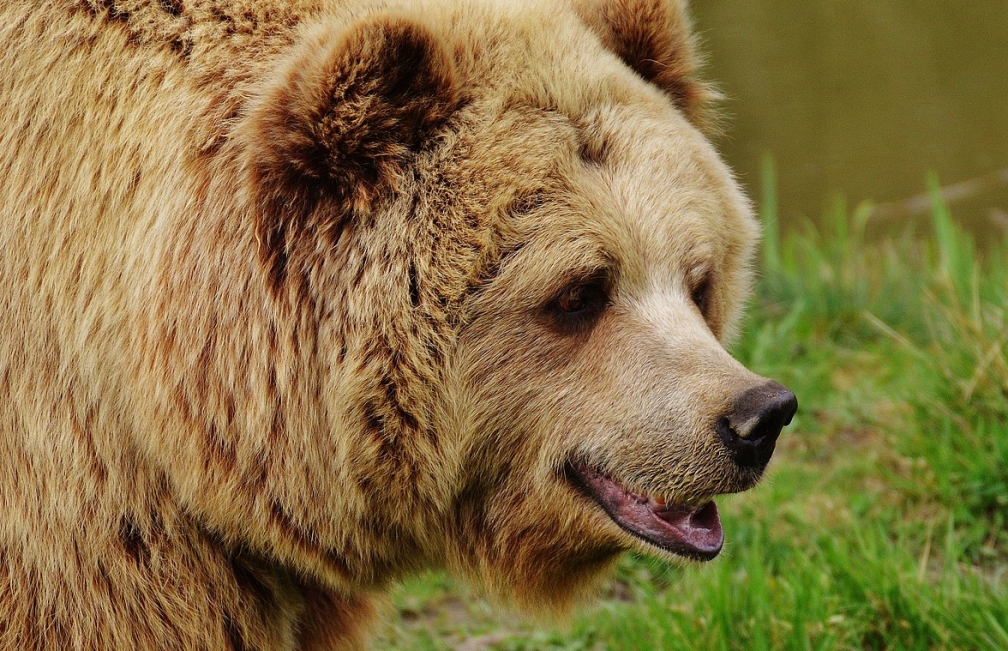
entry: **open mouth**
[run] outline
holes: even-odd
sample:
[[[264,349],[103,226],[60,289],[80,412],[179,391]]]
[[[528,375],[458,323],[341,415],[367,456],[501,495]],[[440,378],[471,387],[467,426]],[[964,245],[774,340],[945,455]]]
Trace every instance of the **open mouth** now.
[[[633,493],[583,463],[572,463],[568,465],[570,477],[601,506],[613,521],[626,531],[645,541],[662,549],[691,559],[707,561],[716,557],[723,547],[724,536],[716,504],[712,500],[699,505],[667,504],[662,498]]]

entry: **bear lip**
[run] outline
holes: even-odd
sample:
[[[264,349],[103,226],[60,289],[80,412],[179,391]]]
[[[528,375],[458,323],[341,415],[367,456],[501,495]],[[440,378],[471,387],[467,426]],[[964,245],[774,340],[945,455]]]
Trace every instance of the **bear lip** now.
[[[715,558],[723,548],[724,536],[716,504],[711,500],[699,505],[677,504],[666,504],[662,499],[630,492],[615,481],[583,463],[570,463],[571,477],[606,513],[616,524],[629,533],[668,552],[696,560],[706,561]]]

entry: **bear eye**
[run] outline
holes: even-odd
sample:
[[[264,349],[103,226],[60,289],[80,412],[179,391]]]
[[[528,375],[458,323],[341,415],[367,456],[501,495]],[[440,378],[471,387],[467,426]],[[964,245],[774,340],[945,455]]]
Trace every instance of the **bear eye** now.
[[[705,318],[708,316],[709,304],[711,285],[711,277],[709,273],[695,286],[691,292],[691,299]]]
[[[550,310],[565,329],[578,329],[593,322],[603,311],[608,303],[608,295],[604,278],[594,278],[573,283],[562,290],[550,303]]]

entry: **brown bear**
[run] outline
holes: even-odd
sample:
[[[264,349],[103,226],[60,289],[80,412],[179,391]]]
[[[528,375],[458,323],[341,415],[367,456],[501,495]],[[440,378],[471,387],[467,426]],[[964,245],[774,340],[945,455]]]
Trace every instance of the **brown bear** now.
[[[521,605],[562,608],[627,549],[708,560],[719,552],[724,537],[712,497],[756,484],[797,402],[784,387],[747,371],[725,351],[751,280],[750,261],[759,232],[746,199],[701,130],[712,91],[698,79],[688,23],[679,0],[10,0],[0,8],[0,649],[358,649],[383,589],[410,572],[441,566]]]

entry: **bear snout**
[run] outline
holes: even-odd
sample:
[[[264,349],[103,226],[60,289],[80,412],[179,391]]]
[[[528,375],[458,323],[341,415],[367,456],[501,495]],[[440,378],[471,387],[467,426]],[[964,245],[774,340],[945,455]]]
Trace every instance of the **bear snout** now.
[[[787,388],[779,383],[771,380],[759,386],[744,391],[736,400],[730,412],[718,419],[716,429],[721,442],[727,447],[736,463],[744,468],[761,469],[769,462],[782,429],[790,423],[797,409],[798,404],[796,396]]]

